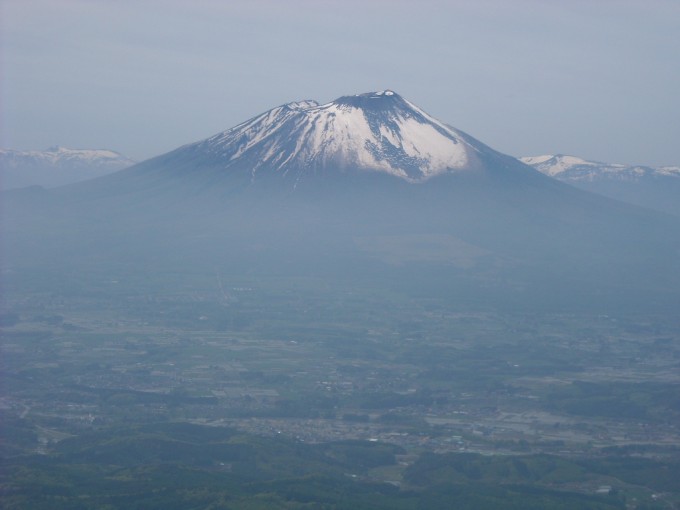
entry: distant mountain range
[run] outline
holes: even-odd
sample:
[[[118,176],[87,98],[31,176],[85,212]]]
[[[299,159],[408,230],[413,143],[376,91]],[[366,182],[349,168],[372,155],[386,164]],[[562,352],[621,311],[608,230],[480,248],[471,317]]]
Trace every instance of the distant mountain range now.
[[[585,190],[595,192],[616,199],[662,211],[680,215],[680,167],[676,166],[652,167],[605,163],[587,160],[572,156],[562,155],[544,155],[538,156],[521,157],[520,160],[547,175]]]
[[[324,104],[308,100],[281,105],[225,131],[102,177],[52,190],[25,189],[5,194],[4,234],[7,239],[3,269],[19,281],[60,283],[66,287],[119,274],[137,283],[171,274],[211,281],[215,273],[258,278],[263,276],[319,278],[351,285],[386,286],[399,292],[445,296],[454,306],[582,308],[604,310],[609,306],[664,308],[680,299],[680,220],[583,191],[547,176],[513,157],[499,153],[473,137],[438,120],[391,90],[342,97]]]
[[[56,146],[43,151],[22,151],[7,149],[0,149],[0,183],[1,189],[10,189],[36,185],[50,188],[101,176],[124,168],[133,165],[134,161],[116,152],[107,150],[72,149]]]
[[[479,157],[493,151],[468,135],[435,119],[391,90],[342,97],[324,105],[312,100],[292,102],[273,109],[233,128],[202,141],[184,146],[166,156],[187,162],[189,174],[196,168],[214,164],[229,172],[240,167],[246,167],[253,182],[268,173],[300,179],[305,174],[357,170],[384,173],[412,182],[421,182],[442,173],[479,171],[484,165]],[[582,189],[634,204],[680,215],[680,166],[656,167],[607,163],[587,160],[573,156],[559,154],[519,157],[520,161],[549,176]],[[34,185],[50,188],[103,176],[137,163],[115,151],[54,147],[43,151],[24,151],[0,149],[0,189],[11,189]]]

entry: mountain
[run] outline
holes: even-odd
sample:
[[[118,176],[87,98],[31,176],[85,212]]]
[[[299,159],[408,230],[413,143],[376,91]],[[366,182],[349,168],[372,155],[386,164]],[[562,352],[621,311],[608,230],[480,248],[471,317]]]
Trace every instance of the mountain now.
[[[181,277],[183,287],[214,281],[215,274],[266,281],[321,280],[333,285],[381,288],[398,293],[437,296],[457,307],[502,307],[603,310],[622,306],[661,309],[680,299],[680,221],[568,186],[438,120],[390,90],[337,98],[325,105],[309,100],[279,106],[225,131],[103,177],[49,190],[24,189],[5,194],[4,235],[7,239],[3,268],[16,284],[87,290],[91,284],[113,278],[139,286]]]
[[[203,155],[209,154],[228,171],[232,168],[248,168],[254,176],[267,173],[294,174],[296,179],[304,172],[350,171],[354,170],[382,172],[413,182],[420,182],[445,172],[470,170],[480,165],[476,154],[483,149],[477,141],[438,121],[394,92],[386,91],[344,97],[320,106],[315,100],[290,103],[274,109],[204,141],[182,148],[175,156],[188,151]]]
[[[558,155],[543,155],[518,158],[523,162],[545,174],[585,190],[595,192],[619,200],[673,214],[680,215],[680,167],[675,166],[655,167],[605,163],[586,160],[574,156]]]
[[[43,151],[20,151],[8,149],[0,149],[0,186],[4,189],[10,189],[36,185],[50,188],[104,175],[124,168],[133,165],[134,161],[116,152],[108,150],[70,149],[56,146]]]
[[[244,184],[264,183],[269,179],[284,180],[286,189],[294,189],[302,182],[321,178],[327,181],[339,178],[389,176],[411,184],[419,184],[438,176],[455,175],[468,176],[502,172],[533,174],[528,167],[518,164],[514,159],[496,152],[465,133],[443,123],[391,90],[341,97],[324,105],[312,100],[293,102],[277,107],[210,138],[183,146],[169,153],[141,163],[116,179],[133,175],[159,178],[164,182],[170,178],[190,180],[194,186],[199,179],[239,180]]]

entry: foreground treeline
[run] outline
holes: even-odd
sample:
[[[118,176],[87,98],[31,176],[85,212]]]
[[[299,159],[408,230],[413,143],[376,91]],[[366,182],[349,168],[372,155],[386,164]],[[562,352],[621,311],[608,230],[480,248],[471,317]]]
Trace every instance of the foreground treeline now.
[[[423,454],[404,467],[405,452],[400,447],[377,442],[347,441],[322,444],[305,444],[280,437],[270,438],[257,437],[224,428],[168,423],[101,430],[62,440],[47,454],[20,454],[15,450],[3,449],[2,507],[8,509],[240,509],[440,509],[595,510],[624,509],[636,490],[679,492],[674,473],[680,472],[680,463],[618,456],[617,452],[581,460],[569,460],[549,455],[499,456],[489,457],[476,454]],[[669,508],[664,502],[633,502],[636,508]],[[609,494],[595,495],[595,489],[606,480],[613,487]],[[386,483],[388,472],[398,479]]]

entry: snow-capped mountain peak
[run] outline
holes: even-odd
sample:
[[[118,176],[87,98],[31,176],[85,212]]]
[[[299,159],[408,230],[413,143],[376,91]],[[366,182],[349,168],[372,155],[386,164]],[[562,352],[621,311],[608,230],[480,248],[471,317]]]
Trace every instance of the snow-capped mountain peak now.
[[[310,100],[289,103],[275,108],[203,141],[180,148],[206,152],[225,169],[247,168],[254,178],[257,174],[270,173],[300,177],[304,172],[347,171],[371,171],[388,173],[411,182],[420,182],[441,173],[469,170],[475,167],[478,153],[486,147],[464,134],[439,121],[391,90],[380,91],[341,97],[324,105]]]

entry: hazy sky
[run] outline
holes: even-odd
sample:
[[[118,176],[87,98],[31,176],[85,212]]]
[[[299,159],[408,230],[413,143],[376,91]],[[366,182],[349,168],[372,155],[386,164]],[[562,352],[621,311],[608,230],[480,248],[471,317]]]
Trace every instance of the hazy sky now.
[[[2,148],[43,149],[56,144],[77,148],[109,148],[141,160],[219,132],[279,104],[299,99],[334,100],[337,96],[391,88],[435,116],[509,155],[565,153],[603,161],[659,165],[680,163],[680,0],[452,0],[448,1],[382,0],[0,0],[2,25],[1,84]]]

